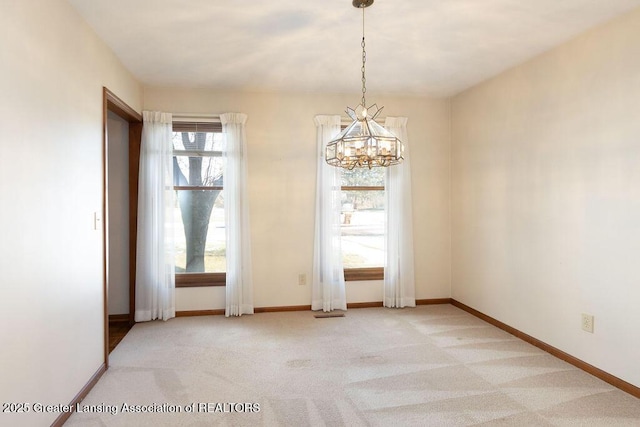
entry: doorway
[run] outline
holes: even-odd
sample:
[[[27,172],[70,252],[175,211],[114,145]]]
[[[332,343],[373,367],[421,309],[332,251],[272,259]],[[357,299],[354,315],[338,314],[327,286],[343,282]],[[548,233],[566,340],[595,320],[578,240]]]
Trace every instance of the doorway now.
[[[104,354],[106,367],[108,367],[108,357],[110,352],[134,324],[135,296],[135,278],[138,180],[140,148],[142,128],[142,116],[106,88],[103,88],[103,209],[104,275],[103,279],[104,293]]]

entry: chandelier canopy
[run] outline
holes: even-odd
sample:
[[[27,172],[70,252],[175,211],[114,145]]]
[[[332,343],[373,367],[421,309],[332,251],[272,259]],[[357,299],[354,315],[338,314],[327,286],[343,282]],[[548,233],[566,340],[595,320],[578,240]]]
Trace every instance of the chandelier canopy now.
[[[353,7],[362,9],[363,13],[362,62],[362,97],[361,104],[354,109],[347,108],[347,113],[353,122],[342,131],[336,138],[327,144],[325,158],[328,164],[349,169],[360,168],[385,167],[398,164],[403,161],[403,144],[397,137],[375,121],[383,108],[378,109],[376,103],[367,108],[365,99],[366,87],[365,69],[366,59],[364,28],[364,9],[372,4],[374,0],[352,0]]]

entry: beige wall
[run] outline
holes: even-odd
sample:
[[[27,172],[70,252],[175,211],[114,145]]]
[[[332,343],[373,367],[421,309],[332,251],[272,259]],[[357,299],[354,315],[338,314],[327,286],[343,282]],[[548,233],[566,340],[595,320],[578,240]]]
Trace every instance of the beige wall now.
[[[455,97],[452,102],[452,297],[640,387],[640,331],[640,272],[638,261],[640,248],[640,12],[639,9]],[[581,331],[581,312],[595,315],[595,334]]]
[[[144,109],[179,113],[220,113],[236,111],[248,114],[247,133],[249,156],[249,197],[252,233],[252,249],[255,307],[310,305],[310,285],[298,286],[298,274],[305,273],[309,279],[312,269],[316,160],[314,116],[318,114],[338,114],[359,101],[359,95],[239,93],[227,93],[190,89],[145,88]],[[377,105],[385,105],[385,114],[408,117],[409,139],[414,160],[412,172],[413,186],[417,298],[433,298],[448,297],[450,292],[449,159],[449,100],[414,98],[376,97]],[[224,307],[224,288],[191,289],[177,289],[176,310],[200,310]],[[348,282],[347,297],[349,302],[382,301],[382,282]]]
[[[134,108],[140,109],[142,102],[141,88],[110,51],[96,36],[65,0],[2,1],[0,17],[0,130],[0,263],[2,296],[0,300],[0,402],[69,403],[103,362],[103,311],[102,230],[93,230],[93,213],[102,211],[102,86],[106,85]],[[25,415],[0,415],[2,425],[49,425],[58,414],[31,414]]]

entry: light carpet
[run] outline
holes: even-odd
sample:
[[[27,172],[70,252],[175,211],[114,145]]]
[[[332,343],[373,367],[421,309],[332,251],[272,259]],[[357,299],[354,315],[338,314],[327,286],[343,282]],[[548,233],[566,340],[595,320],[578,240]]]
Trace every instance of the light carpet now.
[[[458,426],[481,425],[528,426],[640,426],[640,400],[451,305],[433,305],[407,309],[351,309],[341,318],[315,319],[312,312],[265,313],[233,318],[218,316],[177,318],[169,321],[137,324],[111,354],[109,369],[81,404],[87,411],[73,414],[65,426],[400,426]],[[140,406],[134,410],[151,410],[156,412],[122,412],[123,404]],[[88,411],[115,408],[117,413]],[[167,413],[172,409],[181,413]]]

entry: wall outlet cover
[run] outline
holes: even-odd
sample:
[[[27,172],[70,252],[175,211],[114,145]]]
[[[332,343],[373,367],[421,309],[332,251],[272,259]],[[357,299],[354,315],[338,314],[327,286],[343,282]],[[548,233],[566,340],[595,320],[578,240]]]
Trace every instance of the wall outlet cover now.
[[[593,333],[594,331],[594,316],[589,314],[582,313],[582,329],[587,332]]]

